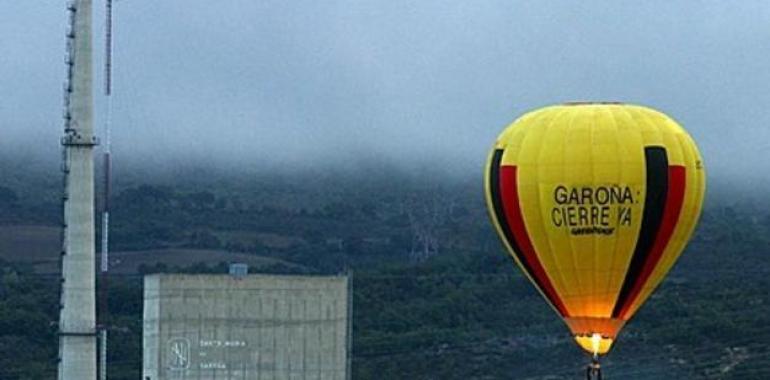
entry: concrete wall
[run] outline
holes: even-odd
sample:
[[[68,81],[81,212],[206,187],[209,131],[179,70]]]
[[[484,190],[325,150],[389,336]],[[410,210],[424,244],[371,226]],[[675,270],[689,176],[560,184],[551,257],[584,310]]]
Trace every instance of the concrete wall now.
[[[348,375],[349,283],[347,277],[249,275],[241,278],[224,275],[153,275],[145,277],[143,380],[193,379],[198,380],[271,380],[288,379],[317,380],[346,379]]]
[[[59,323],[59,355],[58,380],[96,380],[96,351],[95,270],[93,148],[95,141],[93,134],[92,15],[92,0],[68,1],[71,32],[67,32],[67,82],[65,86],[65,105],[66,109],[65,134],[61,141],[65,148],[63,167],[65,176],[64,191],[62,265],[61,309]]]

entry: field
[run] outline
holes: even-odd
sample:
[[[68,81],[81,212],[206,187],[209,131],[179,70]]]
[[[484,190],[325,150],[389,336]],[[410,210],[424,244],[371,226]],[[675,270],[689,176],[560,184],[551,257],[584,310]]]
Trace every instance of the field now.
[[[303,266],[279,259],[242,253],[233,253],[222,250],[181,248],[110,252],[110,272],[117,275],[131,275],[140,274],[140,267],[150,268],[154,267],[181,268],[200,263],[211,265],[234,262],[245,263],[251,268],[256,269],[278,265],[293,269],[301,270]],[[0,226],[0,258],[9,262],[27,264],[38,274],[59,274],[59,255],[61,244],[60,228],[49,226]],[[263,234],[266,242],[282,246],[292,240],[271,234]]]
[[[60,228],[52,226],[18,225],[7,226],[3,225],[0,228],[0,258],[12,262],[21,262],[34,264],[45,263],[52,261],[57,262],[62,246]]]

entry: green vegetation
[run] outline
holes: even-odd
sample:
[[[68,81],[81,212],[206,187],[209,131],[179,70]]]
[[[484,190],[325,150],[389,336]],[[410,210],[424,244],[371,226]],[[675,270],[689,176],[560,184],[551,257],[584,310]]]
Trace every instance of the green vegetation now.
[[[384,172],[381,177],[364,180],[339,176],[292,181],[273,175],[244,180],[216,178],[176,179],[174,188],[156,180],[155,184],[119,185],[113,203],[113,249],[125,251],[196,248],[231,252],[277,259],[259,271],[275,273],[334,273],[354,271],[354,379],[437,379],[578,378],[587,359],[571,341],[566,329],[505,254],[487,222],[479,181],[421,179]],[[770,377],[770,297],[767,290],[770,286],[770,211],[766,205],[718,194],[710,198],[696,237],[662,287],[627,327],[615,350],[605,361],[607,379],[684,378],[763,379]],[[0,261],[0,379],[49,379],[55,377],[58,309],[58,277],[38,273],[31,264]],[[141,279],[137,274],[112,277],[110,284],[110,379],[138,379],[141,371]],[[0,225],[58,224],[58,209],[56,202],[23,198],[24,188],[0,188]],[[226,264],[220,260],[179,265],[142,265],[136,272],[225,272]],[[25,247],[19,247],[18,258],[24,255]]]

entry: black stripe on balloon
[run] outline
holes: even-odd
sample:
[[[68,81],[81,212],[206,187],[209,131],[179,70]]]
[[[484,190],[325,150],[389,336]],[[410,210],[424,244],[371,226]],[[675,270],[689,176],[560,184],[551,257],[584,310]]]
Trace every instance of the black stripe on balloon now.
[[[542,291],[544,289],[538,278],[534,276],[531,267],[526,259],[523,255],[523,252],[518,245],[506,218],[502,200],[502,196],[500,193],[500,166],[504,150],[502,149],[496,149],[493,155],[490,167],[489,180],[489,186],[491,198],[495,216],[505,239],[513,250],[513,253],[529,277],[534,281],[536,286]],[[555,303],[546,295],[549,301],[553,304]]]
[[[632,259],[612,314],[613,318],[618,318],[621,311],[629,299],[632,289],[638,280],[649,255],[662,222],[668,188],[668,160],[665,148],[661,147],[645,147],[646,175],[646,191],[641,225],[638,239],[633,254]]]

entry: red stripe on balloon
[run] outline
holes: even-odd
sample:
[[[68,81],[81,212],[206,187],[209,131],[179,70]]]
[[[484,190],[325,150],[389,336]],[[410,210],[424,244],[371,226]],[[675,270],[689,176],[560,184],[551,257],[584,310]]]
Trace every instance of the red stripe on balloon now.
[[[526,266],[531,267],[533,279],[550,301],[563,317],[569,317],[568,311],[552,285],[551,281],[541,264],[527,232],[522,215],[518,193],[517,172],[517,166],[501,166],[500,171],[500,191],[506,218],[510,229],[523,256],[526,261]]]
[[[619,314],[623,320],[627,320],[629,316],[627,315],[642,289],[647,282],[652,273],[662,257],[665,249],[669,243],[672,236],[681,212],[685,193],[686,181],[686,171],[684,166],[669,166],[668,171],[668,177],[669,179],[664,212],[661,225],[658,231],[653,245],[642,270],[625,304],[622,308]]]

